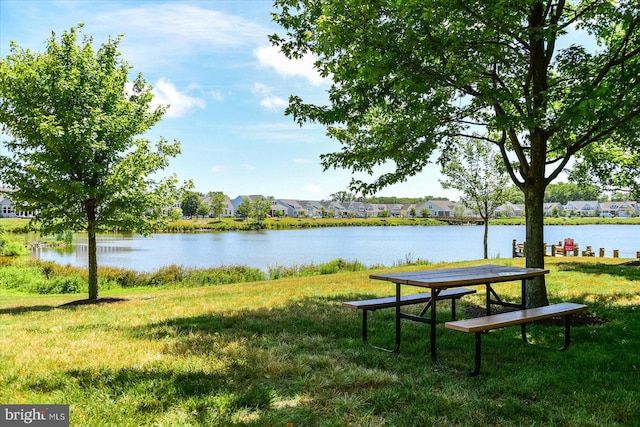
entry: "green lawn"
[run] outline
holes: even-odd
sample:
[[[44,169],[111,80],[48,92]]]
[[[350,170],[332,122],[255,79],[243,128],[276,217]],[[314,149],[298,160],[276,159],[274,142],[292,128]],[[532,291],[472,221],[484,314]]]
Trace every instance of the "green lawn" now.
[[[440,365],[434,367],[428,354],[428,327],[422,324],[403,323],[403,343],[399,354],[386,354],[362,344],[360,313],[341,306],[341,301],[392,294],[391,284],[368,280],[369,271],[175,290],[118,290],[117,296],[128,301],[92,306],[59,307],[84,295],[38,296],[0,290],[0,403],[70,403],[72,426],[237,426],[450,426],[598,426],[637,425],[640,415],[640,268],[620,265],[624,260],[576,258],[548,259],[547,287],[552,302],[569,300],[588,304],[592,313],[606,323],[572,328],[572,346],[565,352],[556,351],[562,344],[563,328],[536,325],[529,328],[533,345],[522,344],[517,327],[498,330],[483,339],[483,367],[479,377],[468,376],[473,364],[473,336],[438,327]],[[392,343],[392,309],[372,313],[372,338],[381,344]],[[477,295],[465,298],[459,308],[461,316],[466,305],[482,305],[482,288]],[[398,268],[404,270],[471,265],[484,261]],[[501,285],[499,289],[516,299],[520,283]],[[489,260],[493,263],[523,265],[524,260]],[[446,303],[442,303],[442,321],[449,319]]]

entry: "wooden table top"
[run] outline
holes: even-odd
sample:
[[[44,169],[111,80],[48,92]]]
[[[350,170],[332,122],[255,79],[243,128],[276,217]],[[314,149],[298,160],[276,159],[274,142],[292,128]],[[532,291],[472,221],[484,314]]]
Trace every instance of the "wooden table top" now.
[[[383,280],[408,285],[432,288],[444,288],[463,286],[476,285],[519,280],[536,277],[549,273],[549,270],[538,268],[531,268],[495,265],[488,264],[479,266],[455,268],[439,269],[386,274],[374,274],[370,275],[370,279]]]

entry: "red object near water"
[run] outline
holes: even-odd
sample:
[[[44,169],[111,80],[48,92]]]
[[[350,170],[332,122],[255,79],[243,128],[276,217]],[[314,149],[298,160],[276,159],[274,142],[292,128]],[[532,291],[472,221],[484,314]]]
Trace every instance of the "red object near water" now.
[[[564,248],[565,252],[573,252],[575,248],[574,240],[570,238],[566,238],[565,240],[564,238]]]

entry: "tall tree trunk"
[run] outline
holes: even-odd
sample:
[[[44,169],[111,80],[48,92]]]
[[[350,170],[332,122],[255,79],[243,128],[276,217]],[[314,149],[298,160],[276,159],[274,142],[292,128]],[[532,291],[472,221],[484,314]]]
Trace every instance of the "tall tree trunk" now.
[[[542,1],[537,1],[531,5],[529,19],[529,36],[531,56],[530,60],[532,109],[533,115],[533,125],[529,130],[530,144],[530,164],[524,169],[525,175],[523,190],[525,198],[526,222],[526,267],[544,268],[544,219],[543,214],[544,192],[547,184],[545,174],[546,170],[547,142],[547,136],[542,128],[547,104],[545,94],[548,88],[547,80],[548,70],[544,33],[545,29],[545,8]],[[548,305],[548,301],[544,275],[527,281],[525,295],[527,308]]]
[[[98,300],[98,285],[97,262],[97,247],[95,226],[96,218],[95,206],[89,205],[87,208],[87,212],[88,252],[88,270],[89,274],[88,293],[88,299],[94,301]]]
[[[533,188],[528,188],[525,192],[525,212],[527,223],[526,228],[527,242],[526,259],[527,267],[544,268],[544,228],[543,209],[544,187],[542,188],[542,196]],[[541,307],[550,303],[547,297],[547,290],[543,275],[527,281],[526,292],[526,308]]]

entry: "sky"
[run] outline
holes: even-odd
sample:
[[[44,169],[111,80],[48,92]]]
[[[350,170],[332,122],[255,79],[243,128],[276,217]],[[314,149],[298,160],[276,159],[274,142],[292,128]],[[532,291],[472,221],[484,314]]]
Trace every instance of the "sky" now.
[[[319,155],[340,150],[339,143],[327,137],[323,126],[311,124],[300,127],[284,113],[290,94],[299,95],[307,102],[326,103],[330,82],[320,77],[313,67],[313,58],[290,61],[269,43],[268,36],[284,30],[271,20],[272,1],[252,0],[221,1],[211,0],[183,1],[158,1],[110,0],[106,1],[0,0],[0,56],[7,57],[11,39],[24,49],[43,51],[52,31],[59,35],[74,26],[84,22],[83,34],[93,37],[95,49],[110,36],[125,35],[119,47],[124,60],[134,67],[132,76],[140,72],[154,89],[156,102],[170,106],[162,120],[144,136],[155,142],[161,137],[181,142],[182,153],[172,160],[165,173],[175,173],[180,180],[192,180],[198,192],[221,191],[231,197],[252,194],[306,200],[322,200],[339,191],[347,191],[353,173],[343,169],[323,171]],[[445,196],[455,200],[459,195],[455,190],[443,190],[439,183],[439,166],[434,165],[406,182],[385,188],[377,195],[405,197]]]
[[[331,169],[324,171],[320,161],[320,154],[340,151],[340,143],[327,137],[322,126],[315,124],[298,125],[284,113],[290,95],[298,95],[306,102],[326,104],[330,81],[320,77],[313,66],[313,58],[307,57],[297,61],[288,60],[268,40],[268,35],[285,32],[271,18],[272,0],[204,0],[182,1],[126,0],[0,0],[0,57],[8,56],[11,39],[24,49],[43,51],[53,31],[58,35],[84,22],[83,34],[93,37],[94,49],[111,37],[125,35],[119,47],[123,58],[133,67],[132,77],[141,72],[153,89],[156,103],[170,106],[162,120],[143,136],[155,142],[161,137],[181,142],[182,154],[172,160],[165,173],[177,175],[180,180],[192,180],[198,192],[222,191],[233,199],[239,195],[259,194],[283,199],[322,200],[339,191],[347,191],[352,174],[349,170]],[[405,182],[384,188],[376,195],[406,197],[444,196],[457,201],[461,194],[455,190],[444,190],[440,184],[439,166],[432,164]],[[575,33],[566,42],[585,41],[585,34]],[[377,176],[359,175],[355,177],[370,182]],[[389,164],[378,171],[392,170]]]

